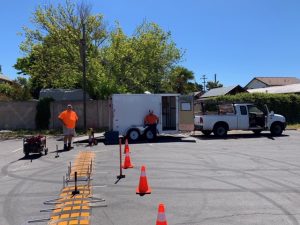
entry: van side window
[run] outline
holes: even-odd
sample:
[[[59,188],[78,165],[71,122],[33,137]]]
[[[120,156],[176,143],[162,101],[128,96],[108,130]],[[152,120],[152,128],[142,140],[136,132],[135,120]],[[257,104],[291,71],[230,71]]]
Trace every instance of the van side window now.
[[[247,111],[246,106],[240,106],[241,115],[247,115]]]

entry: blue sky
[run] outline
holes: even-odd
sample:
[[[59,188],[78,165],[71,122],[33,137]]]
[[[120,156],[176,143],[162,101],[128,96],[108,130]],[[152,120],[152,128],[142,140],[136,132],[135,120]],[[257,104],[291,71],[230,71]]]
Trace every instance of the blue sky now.
[[[136,27],[144,20],[157,23],[166,31],[170,31],[178,48],[185,50],[184,59],[181,64],[194,72],[197,82],[202,82],[201,77],[205,74],[211,81],[216,73],[218,81],[226,86],[239,84],[244,86],[255,76],[292,76],[300,78],[300,0],[183,0],[88,0],[93,7],[93,13],[102,13],[108,25],[112,27],[115,21],[119,22],[127,35],[131,35]],[[19,49],[19,45],[24,38],[16,34],[22,30],[22,26],[30,26],[30,17],[38,4],[56,3],[65,1],[25,0],[12,0],[8,1],[2,0],[0,11],[0,61],[3,73],[13,79],[17,76],[16,71],[12,67],[22,54]]]

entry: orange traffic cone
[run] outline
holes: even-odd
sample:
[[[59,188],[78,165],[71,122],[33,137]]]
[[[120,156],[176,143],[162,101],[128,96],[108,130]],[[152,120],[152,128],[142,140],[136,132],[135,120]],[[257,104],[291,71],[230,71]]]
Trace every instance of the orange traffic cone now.
[[[157,218],[156,225],[167,225],[167,222],[165,214],[165,207],[163,203],[160,203],[159,205]]]
[[[130,151],[128,143],[128,139],[126,139],[125,142],[124,154],[129,153],[130,153]]]
[[[132,166],[129,152],[127,152],[125,158],[124,163],[122,167],[125,169],[129,168],[133,168],[133,164]]]
[[[143,167],[142,165],[140,178],[139,185],[136,189],[136,194],[144,195],[145,194],[151,194],[152,189],[151,191],[150,185],[149,187],[148,185],[146,173],[146,169],[144,165]]]

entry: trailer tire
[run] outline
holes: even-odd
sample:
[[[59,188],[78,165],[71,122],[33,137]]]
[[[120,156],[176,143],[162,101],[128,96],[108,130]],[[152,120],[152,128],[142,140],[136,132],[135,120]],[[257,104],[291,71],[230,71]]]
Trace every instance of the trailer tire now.
[[[133,141],[137,141],[140,137],[140,133],[138,129],[130,129],[127,133],[127,135],[126,135],[129,140]]]
[[[213,132],[215,136],[219,137],[223,137],[227,136],[227,133],[228,129],[225,123],[217,123],[214,127]]]
[[[147,129],[145,132],[145,137],[148,141],[152,141],[155,140],[155,135],[154,135],[152,130],[151,129]]]

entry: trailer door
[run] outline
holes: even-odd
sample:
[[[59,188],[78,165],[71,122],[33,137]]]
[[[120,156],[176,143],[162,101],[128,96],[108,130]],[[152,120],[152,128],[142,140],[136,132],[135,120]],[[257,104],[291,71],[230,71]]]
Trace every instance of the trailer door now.
[[[176,131],[177,129],[176,122],[177,124],[177,102],[176,100],[177,96],[162,96],[162,131]]]
[[[179,96],[179,130],[186,131],[193,131],[194,129],[194,113],[193,106],[194,108],[193,100],[193,96]]]

